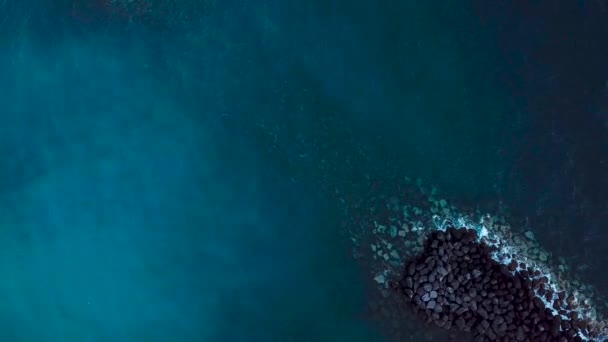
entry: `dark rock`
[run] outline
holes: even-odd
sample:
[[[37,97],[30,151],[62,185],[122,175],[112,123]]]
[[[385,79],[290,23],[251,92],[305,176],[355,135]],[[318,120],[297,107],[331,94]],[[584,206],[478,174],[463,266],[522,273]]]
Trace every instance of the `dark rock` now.
[[[524,341],[526,339],[526,335],[522,327],[518,327],[516,331],[516,335],[515,336],[517,341]]]
[[[396,288],[401,288],[403,293],[421,319],[428,322],[433,322],[444,329],[455,327],[464,332],[472,332],[479,341],[575,341],[579,332],[585,332],[588,327],[586,323],[578,319],[578,314],[572,309],[575,307],[574,298],[563,291],[554,293],[548,286],[548,278],[539,271],[522,263],[518,264],[516,254],[508,265],[502,265],[491,258],[492,247],[477,242],[476,232],[471,230],[450,228],[446,233],[438,232],[430,235],[423,253],[406,267],[404,277]],[[543,298],[548,299],[550,306],[567,319],[555,316],[550,308],[545,306]]]
[[[412,298],[414,294],[414,293],[411,289],[407,288],[409,289],[405,289],[405,291],[404,291],[406,295],[408,298]]]
[[[545,305],[541,299],[537,297],[534,297],[533,300],[534,307],[535,306],[541,310],[543,310],[545,309]]]

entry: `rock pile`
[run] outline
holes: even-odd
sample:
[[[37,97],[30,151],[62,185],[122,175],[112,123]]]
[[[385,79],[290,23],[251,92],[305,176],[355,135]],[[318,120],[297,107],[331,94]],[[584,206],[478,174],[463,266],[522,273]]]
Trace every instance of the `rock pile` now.
[[[548,279],[538,271],[513,261],[508,265],[501,264],[492,259],[493,248],[483,243],[478,242],[476,230],[451,227],[444,232],[438,231],[430,234],[421,255],[406,265],[402,279],[392,285],[403,294],[420,317],[445,329],[457,329],[472,333],[478,341],[583,341],[583,337],[593,336],[589,322],[579,319],[576,304],[571,296],[567,296],[565,292],[554,293],[548,285]]]

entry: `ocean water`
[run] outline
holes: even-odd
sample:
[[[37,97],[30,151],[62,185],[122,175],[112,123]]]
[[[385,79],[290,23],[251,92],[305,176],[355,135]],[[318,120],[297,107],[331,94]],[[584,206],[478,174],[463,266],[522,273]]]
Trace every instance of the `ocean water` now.
[[[410,318],[402,324],[415,337],[395,336],[377,312],[376,259],[357,258],[352,243],[366,234],[351,229],[354,218],[375,219],[372,202],[392,203],[391,196],[402,196],[402,186],[418,189],[398,201],[423,208],[431,189],[460,211],[505,216],[513,233],[530,232],[550,257],[546,264],[595,295],[593,306],[601,316],[607,309],[608,280],[605,276],[608,204],[608,31],[606,6],[599,2],[492,4],[482,1],[402,2],[302,1],[157,1],[153,0],[45,1],[0,1],[0,271],[0,340],[5,341],[230,341],[238,342],[448,340],[448,334]]]

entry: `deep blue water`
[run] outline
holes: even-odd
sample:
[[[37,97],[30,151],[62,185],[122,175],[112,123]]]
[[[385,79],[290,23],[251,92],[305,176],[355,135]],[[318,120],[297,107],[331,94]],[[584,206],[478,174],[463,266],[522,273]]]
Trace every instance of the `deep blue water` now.
[[[366,318],[366,278],[349,254],[347,239],[340,230],[340,204],[331,193],[336,189],[355,192],[350,184],[366,176],[380,178],[396,174],[422,178],[457,203],[494,211],[500,202],[510,208],[515,219],[526,222],[546,248],[566,259],[581,277],[606,295],[608,280],[601,271],[607,260],[608,168],[608,12],[601,2],[516,2],[508,5],[481,1],[402,2],[302,1],[210,1],[197,3],[151,1],[8,1],[0,2],[0,271],[0,340],[9,341],[383,341],[383,331]]]

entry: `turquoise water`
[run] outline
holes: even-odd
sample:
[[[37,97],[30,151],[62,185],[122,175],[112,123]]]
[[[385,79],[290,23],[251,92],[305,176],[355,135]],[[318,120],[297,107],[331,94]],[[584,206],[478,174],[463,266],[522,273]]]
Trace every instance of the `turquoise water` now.
[[[381,341],[383,334],[366,316],[366,276],[351,258],[348,239],[340,229],[341,205],[333,195],[336,190],[363,197],[370,192],[352,185],[367,177],[382,179],[397,174],[426,180],[449,198],[466,205],[495,208],[502,199],[511,207],[522,183],[512,176],[533,120],[503,78],[509,63],[503,56],[495,28],[481,20],[473,5],[452,1],[423,5],[413,1],[369,3],[310,1],[206,2],[202,4],[135,1],[127,5],[117,0],[87,4],[67,1],[54,3],[5,1],[0,4],[0,163],[0,297],[0,339],[10,341]]]

